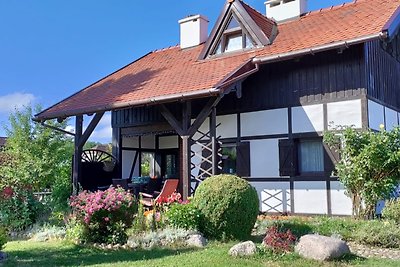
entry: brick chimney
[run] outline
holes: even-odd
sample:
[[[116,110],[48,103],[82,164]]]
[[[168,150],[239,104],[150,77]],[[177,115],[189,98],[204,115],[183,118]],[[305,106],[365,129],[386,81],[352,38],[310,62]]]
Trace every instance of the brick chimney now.
[[[196,46],[207,41],[208,35],[208,22],[209,22],[207,18],[201,15],[192,15],[194,16],[189,16],[185,18],[178,21],[180,25],[180,46],[182,49],[191,47]]]

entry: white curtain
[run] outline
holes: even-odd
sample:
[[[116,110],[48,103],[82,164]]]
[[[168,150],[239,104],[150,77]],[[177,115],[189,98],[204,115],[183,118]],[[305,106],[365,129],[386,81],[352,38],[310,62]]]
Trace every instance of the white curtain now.
[[[299,152],[299,167],[300,173],[309,172],[320,172],[324,171],[324,163],[323,146],[321,141],[315,140],[300,141]]]

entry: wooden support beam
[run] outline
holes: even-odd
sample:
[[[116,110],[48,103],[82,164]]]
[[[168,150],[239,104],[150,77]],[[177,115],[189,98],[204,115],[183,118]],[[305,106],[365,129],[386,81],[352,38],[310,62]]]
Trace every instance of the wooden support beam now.
[[[160,105],[160,110],[162,115],[179,135],[182,136],[185,134],[183,129],[179,122],[166,106],[163,104]]]
[[[217,96],[219,97],[214,97],[209,100],[198,115],[188,131],[188,135],[192,137],[210,114],[212,110],[212,108],[216,106],[222,98],[222,96]]]
[[[122,143],[121,132],[121,128],[113,128],[112,131],[112,152],[113,156],[117,159],[118,172],[119,179],[120,178],[122,178]],[[117,178],[118,178],[118,177],[114,177]]]
[[[104,114],[104,112],[98,112],[100,113],[96,113],[83,134],[79,139],[79,144],[82,148],[86,142],[103,116]]]
[[[191,147],[190,142],[190,136],[186,135],[185,136],[181,136],[182,142],[182,175],[181,179],[182,185],[182,196],[183,200],[187,200],[187,199],[190,195],[190,187],[191,189],[190,182],[190,168],[190,151]]]
[[[75,121],[75,129],[74,148],[73,169],[73,195],[77,195],[78,191],[78,185],[80,177],[81,171],[82,146],[80,146],[80,142],[82,134],[83,128],[83,116],[81,115],[77,115]]]
[[[216,133],[216,110],[215,105],[212,109],[210,119],[210,126],[209,124],[210,130],[210,134],[212,146],[212,174],[214,175],[218,174],[218,159],[217,155],[218,151]]]

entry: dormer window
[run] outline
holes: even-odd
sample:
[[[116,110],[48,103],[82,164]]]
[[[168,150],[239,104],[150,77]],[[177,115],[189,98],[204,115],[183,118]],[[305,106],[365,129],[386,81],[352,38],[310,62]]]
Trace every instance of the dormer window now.
[[[249,34],[244,33],[238,21],[232,16],[229,23],[224,31],[216,48],[212,54],[218,55],[226,52],[230,52],[248,48],[253,48],[254,44],[248,35]]]

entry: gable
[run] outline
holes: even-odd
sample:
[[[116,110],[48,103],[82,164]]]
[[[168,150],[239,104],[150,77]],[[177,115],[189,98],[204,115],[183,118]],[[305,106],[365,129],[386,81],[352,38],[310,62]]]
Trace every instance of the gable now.
[[[227,2],[211,33],[199,58],[200,59],[204,59],[210,56],[220,55],[226,53],[237,51],[263,47],[272,43],[273,39],[276,35],[277,31],[276,23],[270,20],[246,4],[239,0],[235,1],[227,1]]]

